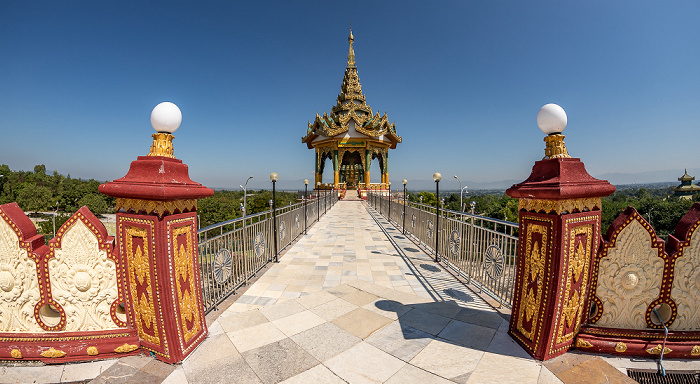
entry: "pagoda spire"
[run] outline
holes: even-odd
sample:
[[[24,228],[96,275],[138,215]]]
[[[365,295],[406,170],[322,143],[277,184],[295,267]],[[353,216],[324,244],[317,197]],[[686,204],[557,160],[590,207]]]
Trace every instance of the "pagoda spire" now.
[[[355,68],[355,56],[353,47],[354,37],[352,33],[352,29],[350,29],[350,34],[348,38],[349,44],[349,50],[348,57],[347,68]]]

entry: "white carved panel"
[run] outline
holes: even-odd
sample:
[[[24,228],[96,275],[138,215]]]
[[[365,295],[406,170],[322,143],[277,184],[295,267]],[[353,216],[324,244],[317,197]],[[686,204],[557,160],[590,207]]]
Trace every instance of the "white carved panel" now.
[[[645,317],[646,310],[649,304],[658,297],[663,273],[663,260],[658,255],[658,250],[652,247],[652,237],[637,220],[632,220],[630,224],[621,231],[617,238],[615,246],[607,250],[607,257],[601,258],[598,279],[598,286],[596,292],[603,304],[603,313],[595,325],[603,327],[642,329],[647,328]]]
[[[677,317],[668,329],[682,331],[696,331],[700,329],[700,230],[696,230],[692,235],[688,246],[684,248],[683,256],[676,259],[674,279],[671,294],[671,299],[676,303],[677,309]]]
[[[34,306],[40,301],[40,295],[35,261],[28,257],[27,251],[19,246],[19,238],[12,228],[4,219],[0,216],[0,299],[0,331],[7,332],[38,332],[43,331],[34,318]]]
[[[65,331],[86,331],[119,328],[112,319],[110,313],[111,305],[118,297],[116,266],[114,261],[108,258],[107,250],[99,249],[98,237],[80,220],[76,220],[74,224],[66,231],[61,240],[61,248],[54,248],[54,257],[48,261],[52,295],[55,301],[61,305],[66,314],[66,324]]]

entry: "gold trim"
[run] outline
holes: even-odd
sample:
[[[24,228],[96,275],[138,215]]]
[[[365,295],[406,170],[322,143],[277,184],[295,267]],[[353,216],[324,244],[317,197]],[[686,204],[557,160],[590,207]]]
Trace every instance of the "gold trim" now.
[[[130,345],[127,343],[124,344],[114,349],[115,352],[120,353],[126,353],[131,352],[139,348],[139,346],[135,345]]]
[[[179,308],[184,341],[189,342],[200,330],[198,304],[195,285],[194,263],[192,255],[192,251],[194,247],[192,240],[192,225],[188,224],[173,229],[172,247],[174,253],[175,275]],[[186,239],[185,244],[179,243],[177,238],[181,235],[185,235]],[[188,330],[187,323],[192,324],[192,328]]]
[[[576,338],[576,347],[579,348],[590,348],[594,346],[589,342],[589,341]]]
[[[98,349],[94,346],[91,346],[87,348],[87,354],[90,356],[95,356],[99,354],[99,353]]]
[[[545,159],[566,158],[570,158],[566,147],[564,141],[565,136],[561,134],[553,134],[545,137],[544,140],[546,144],[544,160]]]
[[[647,353],[651,354],[656,355],[660,354],[662,349],[662,345],[661,344],[657,345],[657,346],[646,350]],[[667,354],[673,351],[670,348],[666,347],[664,348],[663,349],[663,353],[666,354]]]
[[[159,156],[171,158],[175,158],[174,154],[172,141],[175,137],[169,133],[159,133],[152,134],[153,139],[153,143],[147,156]]]
[[[40,354],[42,357],[49,358],[59,358],[64,356],[67,354],[63,351],[54,349],[52,346],[50,349],[45,351]]]
[[[627,346],[626,344],[622,342],[618,342],[615,347],[615,351],[619,353],[622,353],[626,351],[627,350]]]
[[[177,210],[182,213],[186,211],[195,211],[197,208],[197,199],[191,199],[168,201],[161,201],[121,198],[117,198],[116,205],[116,211],[122,210],[127,211],[131,210],[137,213],[143,211],[144,211],[148,214],[155,213],[161,216],[166,212],[172,214]]]
[[[601,206],[601,198],[590,198],[570,199],[558,200],[536,199],[521,198],[519,201],[519,210],[524,210],[532,212],[538,212],[543,211],[546,213],[554,212],[557,214],[570,213],[576,210],[580,212],[591,211]]]
[[[16,349],[12,349],[10,354],[12,358],[17,359],[22,359],[22,355],[20,351]]]
[[[126,231],[126,240],[127,272],[129,276],[131,295],[135,317],[136,326],[140,338],[152,343],[156,345],[160,345],[159,329],[155,315],[154,294],[154,287],[152,286],[148,245],[148,235],[147,230],[143,228],[127,226]],[[133,246],[133,238],[138,238],[142,239],[143,247],[137,245],[134,253]],[[142,294],[138,294],[138,283],[144,286]],[[146,333],[144,329],[152,329],[153,335]]]
[[[694,346],[693,346],[690,353],[692,357],[693,356],[700,356],[700,346],[696,346],[698,345]]]

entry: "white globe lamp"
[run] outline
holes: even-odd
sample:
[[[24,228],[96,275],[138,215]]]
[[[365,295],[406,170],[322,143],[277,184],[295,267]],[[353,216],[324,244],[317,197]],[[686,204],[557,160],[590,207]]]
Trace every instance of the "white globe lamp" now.
[[[151,114],[151,124],[156,131],[160,133],[166,133],[173,134],[179,127],[182,120],[182,114],[179,108],[174,104],[170,102],[162,102],[154,108]]]
[[[549,103],[540,108],[537,117],[537,123],[542,132],[548,135],[559,134],[564,130],[567,124],[567,116],[565,111],[557,104]]]

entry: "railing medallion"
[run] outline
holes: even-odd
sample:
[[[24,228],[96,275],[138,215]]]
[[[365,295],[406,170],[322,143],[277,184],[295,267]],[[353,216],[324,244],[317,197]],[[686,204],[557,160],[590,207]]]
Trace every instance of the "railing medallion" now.
[[[255,237],[254,242],[254,249],[256,256],[260,257],[264,254],[265,248],[265,241],[262,232],[258,232]]]
[[[295,216],[295,225],[296,229],[299,229],[300,227],[300,217],[298,213]]]
[[[218,284],[222,284],[226,282],[232,274],[233,262],[233,258],[231,253],[228,249],[220,249],[214,257],[213,266],[214,279]]]
[[[449,242],[450,251],[453,257],[457,257],[459,255],[461,242],[461,236],[459,232],[460,231],[454,230],[450,233]]]
[[[428,238],[432,238],[433,234],[434,225],[432,221],[432,220],[429,219],[427,222],[427,234]]]
[[[284,240],[286,237],[286,225],[284,221],[283,220],[280,224],[279,230],[280,232],[280,240]]]
[[[485,253],[485,258],[484,269],[487,274],[491,279],[495,279],[499,278],[502,274],[504,269],[504,265],[505,261],[502,253],[500,248],[495,244],[491,244],[487,249]]]

